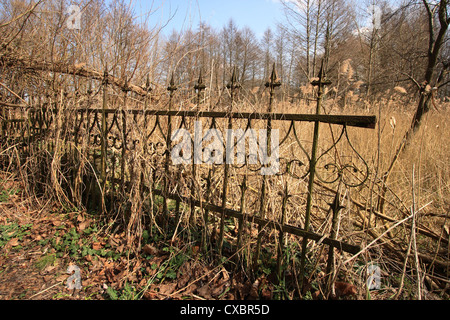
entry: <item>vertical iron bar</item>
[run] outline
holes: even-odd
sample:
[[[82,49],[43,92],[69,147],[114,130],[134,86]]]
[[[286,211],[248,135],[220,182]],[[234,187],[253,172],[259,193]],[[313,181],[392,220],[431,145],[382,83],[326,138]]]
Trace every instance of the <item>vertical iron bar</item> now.
[[[127,116],[126,109],[128,90],[127,84],[127,79],[125,79],[125,84],[123,90],[124,96],[123,100],[122,113],[122,143],[121,166],[121,180],[122,196],[126,195],[127,189],[125,185],[125,168],[126,162],[127,140]]]
[[[143,156],[141,162],[141,184],[140,193],[142,198],[144,197],[145,175],[146,168],[146,164],[145,157],[147,156],[148,152],[148,141],[146,141],[146,128],[148,123],[147,122],[147,116],[145,112],[147,110],[148,106],[148,102],[149,94],[151,90],[149,78],[149,75],[147,75],[146,84],[146,95],[144,101],[144,111],[142,116],[144,117],[144,128],[142,129],[143,135],[141,138],[143,147]],[[149,191],[152,192],[152,190]]]
[[[196,199],[194,198],[198,197],[200,201],[200,190],[196,191],[196,187],[198,186],[197,179],[197,175],[195,153],[195,146],[192,150],[192,154],[191,158],[192,162],[192,178],[191,199]],[[198,81],[194,88],[197,92],[197,112],[200,111],[200,102],[201,92],[207,87],[203,84],[202,73],[200,69],[200,73]],[[195,225],[191,219],[195,218],[194,217],[195,211],[195,206],[193,202],[191,202],[190,210],[190,214],[189,221],[191,225]],[[198,116],[196,116],[194,121],[198,121]]]
[[[226,207],[226,201],[228,194],[228,190],[229,168],[230,168],[229,164],[225,160],[224,172],[224,176],[222,196],[222,201],[221,206],[222,210],[220,220],[219,238],[218,249],[218,253],[221,257],[222,253],[224,236],[225,212],[224,211]],[[232,130],[232,123],[231,112],[233,111],[234,97],[234,91],[240,87],[237,80],[237,68],[235,65],[232,75],[231,80],[227,87],[230,91],[231,99],[229,111],[230,115],[228,118],[228,130]]]
[[[276,66],[274,62],[273,67],[270,79],[265,85],[269,90],[269,102],[268,111],[270,115],[267,121],[267,146],[266,144],[267,156],[270,148],[271,141],[272,121],[271,115],[273,112],[273,103],[275,88],[276,88],[282,85],[278,78],[276,71]],[[265,219],[266,208],[266,202],[267,176],[263,175],[262,179],[261,194],[260,206],[259,215],[261,219]],[[254,271],[256,271],[258,264],[263,233],[264,226],[258,225],[258,234],[256,247],[256,251],[254,261]]]
[[[168,205],[167,200],[168,202],[169,184],[170,155],[171,147],[172,121],[172,116],[168,114],[168,124],[166,140],[166,150],[165,171],[165,175],[163,193],[163,213],[164,217],[163,218],[166,229],[168,226],[169,216]],[[174,82],[174,74],[172,73],[171,79],[169,85],[167,89],[169,92],[169,106],[168,108],[170,112],[172,109],[173,97],[174,93],[177,89]],[[176,205],[179,207],[179,204]]]
[[[203,83],[202,70],[200,70],[200,73],[198,81],[194,88],[197,92],[197,111],[201,111],[199,109],[202,100],[201,99],[201,95],[202,91],[206,89],[206,85]]]
[[[245,195],[247,188],[247,176],[245,175],[242,182],[241,187],[241,192],[240,209],[241,217],[240,215],[239,222],[237,240],[237,249],[239,260],[240,261],[241,261],[242,253],[241,255],[240,251],[242,247],[242,235],[244,230],[245,218]],[[237,268],[238,266],[240,264],[237,264]]]
[[[208,242],[207,244],[208,230],[209,211],[208,209],[204,209],[203,219],[204,221],[204,230],[202,236],[202,249],[206,255],[208,249]],[[209,201],[211,189],[211,181],[212,171],[213,170],[209,169],[208,175],[206,183],[206,189],[205,200],[207,204]]]
[[[338,190],[335,197],[333,203],[329,205],[333,214],[332,221],[330,238],[335,240],[337,236],[337,228],[339,213],[343,208],[340,204],[340,193]],[[334,247],[330,246],[329,248],[327,265],[326,269],[327,281],[326,280],[327,288],[327,296],[331,293],[333,278],[334,256]]]
[[[314,183],[316,167],[317,155],[317,151],[319,140],[319,122],[315,121],[314,125],[314,129],[312,150],[309,169],[309,174],[308,191],[306,207],[305,220],[304,230],[309,232],[310,228],[310,219],[312,204],[312,196],[314,187]],[[313,86],[318,86],[318,91],[316,113],[318,116],[321,113],[322,101],[324,93],[324,86],[330,84],[331,82],[325,79],[324,63],[322,60],[322,64],[319,75],[319,80],[311,82]],[[304,277],[307,249],[307,245],[308,239],[303,237],[302,250],[300,269],[300,287],[302,290]]]
[[[114,204],[114,199],[116,195],[116,182],[115,178],[116,174],[116,162],[117,162],[115,153],[114,152],[111,158],[111,177],[110,184],[111,182],[110,189],[110,209],[113,210]]]
[[[278,283],[281,283],[282,276],[282,272],[281,268],[283,256],[284,246],[284,233],[281,228],[279,232],[279,238],[277,250],[277,269]],[[286,215],[286,210],[287,202],[289,197],[288,190],[288,184],[286,180],[285,188],[282,201],[281,219],[280,223],[281,227],[283,227],[285,223]]]
[[[102,206],[102,213],[105,209],[105,205],[104,196],[106,192],[106,167],[107,145],[107,124],[106,119],[107,99],[108,77],[108,71],[105,67],[103,82],[103,96],[102,111],[102,115],[101,132],[102,130],[101,139],[101,188],[103,196],[101,200]]]

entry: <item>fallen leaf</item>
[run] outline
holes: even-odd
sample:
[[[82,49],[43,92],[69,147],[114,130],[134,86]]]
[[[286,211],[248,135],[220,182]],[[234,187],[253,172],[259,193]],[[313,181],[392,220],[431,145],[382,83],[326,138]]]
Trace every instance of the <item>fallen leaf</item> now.
[[[357,292],[357,290],[356,286],[353,285],[345,282],[336,282],[335,285],[335,290],[336,298],[351,296],[356,296]]]
[[[47,273],[53,272],[57,267],[58,266],[52,265],[47,265],[42,272]]]
[[[272,300],[273,296],[272,298],[272,290],[268,287],[266,287],[261,290],[261,299],[264,300]]]
[[[59,276],[56,278],[57,283],[58,282],[66,281],[69,276],[68,274],[63,274]]]
[[[142,249],[146,254],[151,255],[158,255],[159,251],[158,249],[154,247],[149,244],[146,244]]]
[[[119,245],[120,241],[117,239],[113,237],[110,237],[108,241],[111,246],[113,247],[117,247]]]
[[[57,220],[53,220],[52,222],[53,226],[55,226],[56,227],[61,225],[61,221]]]
[[[152,291],[146,291],[144,294],[144,298],[150,300],[156,300],[158,296],[156,295],[158,294]]]
[[[142,264],[141,260],[137,260],[133,268],[133,270],[134,272],[138,270],[141,266]]]
[[[320,290],[315,290],[317,291],[313,292],[311,296],[313,300],[317,300],[321,297],[321,293]]]
[[[200,247],[198,246],[193,246],[192,249],[192,253],[194,256],[198,255],[199,251],[200,251]]]
[[[94,250],[98,250],[102,249],[102,244],[99,242],[94,242],[92,245],[92,249]]]
[[[168,284],[162,284],[160,287],[159,293],[165,295],[169,295],[175,291],[177,284],[178,283],[170,283]]]
[[[230,278],[228,271],[224,268],[221,269],[223,270],[221,270],[224,281],[228,281]]]
[[[19,239],[17,238],[12,238],[11,240],[10,238],[9,245],[13,247],[20,245],[19,244]]]
[[[206,284],[197,290],[197,294],[202,297],[206,299],[212,299],[211,292],[211,288]]]
[[[53,280],[53,276],[51,275],[46,275],[48,276],[44,276],[43,278],[45,282],[47,282],[51,280],[52,278]]]
[[[85,222],[80,223],[77,228],[79,230],[77,231],[82,231],[86,229],[88,227],[89,223],[85,221]]]
[[[217,298],[223,293],[227,286],[227,283],[223,282],[222,283],[213,289],[212,288],[211,295],[216,298]]]
[[[258,290],[260,282],[258,278],[253,284],[250,289],[250,293],[248,299],[249,300],[257,300],[259,297]]]
[[[233,279],[233,288],[235,289],[238,296],[237,299],[240,300],[244,300],[249,294],[252,286],[250,282],[248,280],[244,283],[241,282],[243,281],[236,281],[236,279]]]

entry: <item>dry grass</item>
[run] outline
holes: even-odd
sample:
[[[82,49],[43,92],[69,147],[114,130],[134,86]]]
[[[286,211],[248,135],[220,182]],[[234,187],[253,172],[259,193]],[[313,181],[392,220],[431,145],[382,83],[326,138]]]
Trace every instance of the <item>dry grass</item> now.
[[[341,201],[343,206],[338,224],[338,240],[359,245],[365,249],[357,258],[343,252],[335,257],[335,273],[336,279],[357,284],[360,298],[368,298],[369,292],[365,286],[367,265],[373,261],[382,268],[383,290],[370,293],[372,298],[417,298],[418,290],[426,288],[438,295],[443,294],[449,281],[448,217],[450,189],[449,179],[450,135],[448,128],[449,106],[441,104],[438,111],[431,111],[397,162],[386,184],[387,192],[383,194],[383,176],[390,164],[397,148],[410,124],[415,106],[391,100],[372,103],[363,103],[341,110],[333,99],[324,102],[325,113],[341,114],[378,115],[378,122],[376,130],[348,128],[350,143],[368,164],[369,174],[367,182],[358,188],[348,188],[342,185],[318,183],[315,189],[312,218],[312,231],[329,236],[331,229],[331,217],[329,207],[338,189],[342,195]],[[223,166],[198,166],[194,178],[192,165],[170,167],[170,173],[165,170],[163,149],[153,153],[149,150],[164,139],[168,126],[167,119],[161,119],[158,127],[154,118],[147,122],[143,116],[129,117],[127,121],[129,140],[150,141],[155,145],[139,143],[123,154],[119,146],[111,144],[108,148],[107,169],[107,188],[100,209],[108,207],[107,219],[116,219],[127,232],[129,246],[136,243],[138,252],[142,231],[153,225],[163,233],[165,224],[162,201],[148,192],[154,187],[162,187],[167,183],[171,191],[187,197],[200,195],[211,203],[220,205],[224,176]],[[67,118],[61,112],[53,123],[51,140],[33,150],[34,155],[19,167],[29,175],[23,175],[27,183],[40,181],[40,192],[52,197],[65,206],[83,204],[83,194],[94,197],[102,183],[98,159],[99,145],[93,147],[93,142],[100,129],[90,122],[93,131],[88,136],[85,125],[81,127],[80,140],[74,143],[70,134],[78,119],[72,114]],[[287,184],[290,197],[286,207],[286,224],[303,227],[306,203],[307,179],[296,179],[288,175],[267,178],[265,218],[280,222],[284,188]],[[242,177],[248,177],[243,212],[252,215],[260,215],[262,177],[248,168],[230,167],[227,207],[240,211]],[[309,242],[308,269],[310,283],[316,283],[323,290],[324,272],[327,253],[320,244]],[[176,215],[180,218],[172,238],[196,221],[198,227],[203,225],[203,209],[190,212],[189,205],[181,205]],[[346,140],[342,140],[323,160],[343,161],[348,158],[361,168],[364,164]],[[285,275],[299,277],[295,273],[298,266],[295,257],[301,245],[301,238],[285,235],[284,246],[291,255],[285,262]],[[308,163],[292,132],[281,148],[281,156]],[[242,254],[247,257],[245,268],[249,268],[255,245],[257,231],[255,226],[247,226],[244,232]],[[315,104],[279,102],[273,106],[276,113],[314,113]],[[322,125],[319,155],[328,149],[342,132],[337,126]],[[300,124],[296,127],[299,140],[307,152],[311,150],[313,124]],[[260,111],[268,99],[264,97],[255,102],[244,99],[234,105],[237,111]],[[279,239],[278,232],[267,230],[263,237],[265,246],[275,257]],[[118,145],[122,136],[121,115],[117,114],[116,124],[111,114],[107,124],[111,127],[110,136],[118,138]],[[209,216],[208,236],[211,240],[218,236],[219,220]],[[287,132],[290,124],[276,120],[272,127],[280,129],[280,140]],[[12,162],[17,161],[17,148],[11,148],[2,155]],[[226,233],[226,240],[235,244],[237,229],[236,219],[230,233]],[[126,106],[131,109],[143,107],[131,98]],[[223,132],[227,125],[226,121],[217,120],[217,127]],[[246,127],[246,120],[235,120],[234,127]],[[211,169],[212,176],[209,193],[205,181]],[[116,95],[111,104],[120,106],[124,101]],[[265,121],[255,121],[252,128],[264,128]],[[211,125],[211,119],[202,119],[204,130]],[[62,109],[69,109],[75,105],[61,101]],[[415,228],[411,229],[410,214],[415,213]],[[178,128],[181,119],[173,118],[172,128]],[[128,185],[120,185],[122,170]],[[156,108],[163,109],[168,106],[161,100]],[[298,167],[296,173],[301,176],[306,167]],[[184,125],[189,129],[193,129],[193,119]],[[175,203],[169,203],[169,211],[174,212]],[[397,297],[399,286],[407,288]],[[48,174],[42,182],[43,167]],[[420,257],[420,264],[415,263],[414,257]],[[125,160],[123,169],[120,164],[123,155]],[[91,179],[86,182],[86,173],[90,173]],[[407,250],[413,239],[415,246]],[[25,189],[32,193],[34,188]]]

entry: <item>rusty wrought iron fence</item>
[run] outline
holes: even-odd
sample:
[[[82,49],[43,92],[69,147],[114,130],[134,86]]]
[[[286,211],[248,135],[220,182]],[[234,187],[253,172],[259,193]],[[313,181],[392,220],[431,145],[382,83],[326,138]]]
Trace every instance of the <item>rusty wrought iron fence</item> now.
[[[2,126],[3,149],[12,143],[11,132],[16,132],[15,138],[22,137],[21,150],[25,156],[32,157],[37,150],[45,149],[50,153],[63,149],[63,158],[70,159],[72,165],[69,171],[63,171],[73,198],[83,198],[85,205],[93,198],[100,211],[112,211],[123,205],[124,198],[138,192],[152,210],[159,205],[158,215],[149,214],[153,224],[159,216],[163,227],[173,218],[177,223],[183,218],[189,226],[201,228],[201,247],[206,251],[212,250],[222,256],[225,244],[234,246],[238,254],[251,242],[252,264],[257,269],[262,244],[269,234],[276,234],[277,273],[280,278],[287,233],[302,240],[300,274],[304,274],[309,240],[329,247],[327,274],[332,271],[334,248],[354,254],[360,251],[359,246],[337,239],[337,221],[341,207],[340,187],[354,188],[363,185],[369,176],[369,167],[352,143],[348,131],[353,127],[373,129],[377,120],[375,116],[332,115],[322,114],[322,102],[325,86],[330,84],[322,67],[318,80],[311,83],[318,88],[316,114],[278,114],[273,112],[274,92],[280,84],[274,69],[267,85],[270,98],[266,113],[240,113],[234,95],[240,87],[234,72],[228,87],[230,101],[227,110],[209,112],[200,110],[180,111],[175,109],[174,93],[177,89],[173,77],[168,88],[168,105],[166,110],[150,110],[147,99],[143,109],[127,109],[128,92],[124,90],[120,108],[109,109],[107,74],[104,81],[100,108],[92,108],[88,102],[84,107],[57,109],[51,103],[28,109],[26,116],[19,120],[4,120]],[[318,180],[337,189],[329,209],[331,213],[331,233],[321,234],[312,229],[315,184]],[[265,163],[257,158],[258,152],[274,153],[274,146],[280,154],[275,163],[278,169],[269,174],[260,174],[264,169],[269,170],[274,163]],[[259,132],[267,134],[265,140],[254,139],[258,150],[247,152],[245,139]],[[230,151],[235,162],[226,161],[226,152],[206,144],[215,138],[222,143],[222,150]],[[200,103],[200,94],[205,88],[201,75],[195,89]],[[209,161],[196,161],[194,149],[209,156]],[[90,181],[82,178],[87,173],[81,163],[88,163],[93,177]],[[276,146],[269,145],[276,129],[279,138]],[[230,218],[235,223],[233,236],[228,235]],[[240,133],[240,137],[228,135],[233,129]],[[328,142],[324,143],[319,134],[328,135]],[[176,149],[179,162],[174,164],[173,158]],[[258,233],[252,234],[249,230],[258,228]],[[216,240],[214,248],[210,240],[213,236]],[[182,132],[186,139],[182,145]]]

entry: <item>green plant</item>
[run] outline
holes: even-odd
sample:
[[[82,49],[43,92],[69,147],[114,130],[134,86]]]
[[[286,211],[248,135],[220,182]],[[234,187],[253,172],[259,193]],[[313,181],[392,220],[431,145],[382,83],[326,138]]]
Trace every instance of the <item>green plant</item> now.
[[[45,245],[49,242],[56,252],[57,257],[61,257],[68,253],[70,257],[74,259],[82,258],[88,255],[94,256],[95,255],[116,260],[121,256],[121,254],[111,249],[111,245],[106,244],[104,248],[98,249],[92,249],[92,243],[98,241],[96,234],[98,231],[98,226],[95,224],[78,233],[75,227],[72,228],[67,232],[61,235],[62,230],[56,231],[53,238],[50,240],[43,240],[39,241],[39,245]]]
[[[120,291],[118,291],[109,286],[106,290],[109,299],[114,300],[136,300],[138,297],[137,291],[135,287],[127,282],[124,285],[123,289]]]
[[[66,233],[60,238],[59,236],[59,232],[55,232],[55,236],[52,240],[51,243],[53,247],[57,252],[57,256],[63,256],[63,254],[68,252],[71,257],[75,256],[80,248],[79,241],[80,237],[75,228],[73,227]]]
[[[17,238],[21,241],[22,240],[24,236],[29,235],[30,231],[29,230],[32,226],[32,224],[28,224],[20,225],[18,223],[14,222],[12,223],[0,226],[0,247],[4,246],[10,239]]]
[[[273,289],[274,299],[276,300],[280,300],[289,299],[289,293],[286,287],[286,285],[284,279],[282,279],[279,284],[274,285],[274,291]]]
[[[119,300],[119,297],[117,291],[110,287],[109,286],[106,290],[106,292],[108,296],[111,300]]]
[[[177,278],[177,271],[186,261],[189,257],[185,253],[181,251],[176,252],[176,248],[172,247],[166,247],[162,250],[171,253],[171,257],[165,261],[159,268],[159,271],[155,274],[156,279],[162,282],[166,279],[173,280]],[[157,267],[156,263],[151,265],[152,270],[155,270]]]
[[[52,298],[52,300],[57,300],[65,298],[70,297],[70,295],[66,293],[60,293],[62,292],[55,294]]]
[[[20,191],[17,189],[14,188],[10,189],[5,189],[0,192],[0,202],[7,202],[9,200],[10,196],[17,194]]]
[[[57,259],[56,254],[52,253],[53,254],[48,254],[41,257],[35,264],[38,269],[41,270],[45,269],[47,266],[52,265],[56,262]]]

